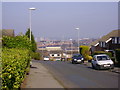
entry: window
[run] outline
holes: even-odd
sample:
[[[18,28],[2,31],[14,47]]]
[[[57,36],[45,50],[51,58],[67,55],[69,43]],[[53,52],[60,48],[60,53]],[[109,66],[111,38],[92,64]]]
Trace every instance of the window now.
[[[100,47],[106,47],[106,43],[104,42],[99,42]]]
[[[112,42],[114,45],[115,39],[115,37],[112,38]]]
[[[118,37],[118,44],[120,44],[120,37]]]
[[[97,60],[99,61],[104,60],[109,60],[111,59],[107,56],[97,56]]]
[[[115,42],[113,43],[117,44],[117,37],[115,37]]]
[[[113,37],[112,39],[112,43],[115,44],[120,44],[120,37]]]
[[[99,46],[102,47],[102,42],[99,42]]]
[[[103,43],[103,47],[106,47],[106,43],[104,41]]]

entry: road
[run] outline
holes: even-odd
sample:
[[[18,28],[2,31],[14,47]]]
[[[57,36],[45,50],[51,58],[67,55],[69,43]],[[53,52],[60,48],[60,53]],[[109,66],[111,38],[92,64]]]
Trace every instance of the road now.
[[[82,64],[71,64],[70,62],[54,61],[36,61],[40,63],[47,68],[50,72],[59,82],[61,84],[66,88],[118,88],[118,76],[119,74],[111,72],[110,72],[107,70],[100,70],[100,71],[92,69],[92,68]]]

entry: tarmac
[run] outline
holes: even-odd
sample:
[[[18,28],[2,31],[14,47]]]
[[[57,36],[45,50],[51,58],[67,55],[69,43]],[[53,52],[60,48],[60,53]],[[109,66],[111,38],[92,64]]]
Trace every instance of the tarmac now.
[[[26,77],[23,83],[21,84],[21,88],[60,88],[64,90],[65,90],[64,87],[65,86],[63,86],[57,81],[58,80],[53,77],[55,76],[51,76],[53,75],[47,70],[49,69],[47,69],[40,63],[36,62],[32,62],[32,68],[31,66],[30,71],[28,75],[26,75]],[[116,67],[112,70],[110,70],[111,72],[120,73],[120,68],[116,68]],[[87,62],[85,62],[84,65],[89,66],[91,66],[91,64]]]
[[[30,69],[29,75],[27,75],[24,81],[21,86],[21,88],[64,88],[52,75],[41,63],[36,62],[32,62],[32,67]]]

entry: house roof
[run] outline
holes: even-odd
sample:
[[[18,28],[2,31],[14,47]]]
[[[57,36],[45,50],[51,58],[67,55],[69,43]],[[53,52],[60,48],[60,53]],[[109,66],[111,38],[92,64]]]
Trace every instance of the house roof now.
[[[95,41],[90,44],[91,46],[98,45],[96,44],[100,42],[98,41],[103,41],[104,42],[108,40],[112,37],[120,37],[120,29],[116,30],[114,30],[101,38]]]
[[[60,47],[47,47],[45,48],[49,51],[58,51],[63,49]]]
[[[52,54],[58,54],[64,52],[61,50],[54,50],[49,52]]]
[[[14,30],[12,29],[2,29],[2,36],[14,36]]]

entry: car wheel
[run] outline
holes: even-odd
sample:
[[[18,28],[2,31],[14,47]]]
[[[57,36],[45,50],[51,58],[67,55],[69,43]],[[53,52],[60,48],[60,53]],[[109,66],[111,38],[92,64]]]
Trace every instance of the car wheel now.
[[[100,68],[97,64],[95,69],[97,70],[100,70]]]
[[[84,60],[81,62],[84,63]]]
[[[71,63],[73,64],[73,60]]]
[[[76,63],[72,61],[72,64],[74,64]]]
[[[111,65],[111,69],[114,69],[114,65]]]
[[[95,69],[94,65],[93,64],[92,62],[92,68]]]
[[[112,66],[111,69],[114,69],[114,66]]]

